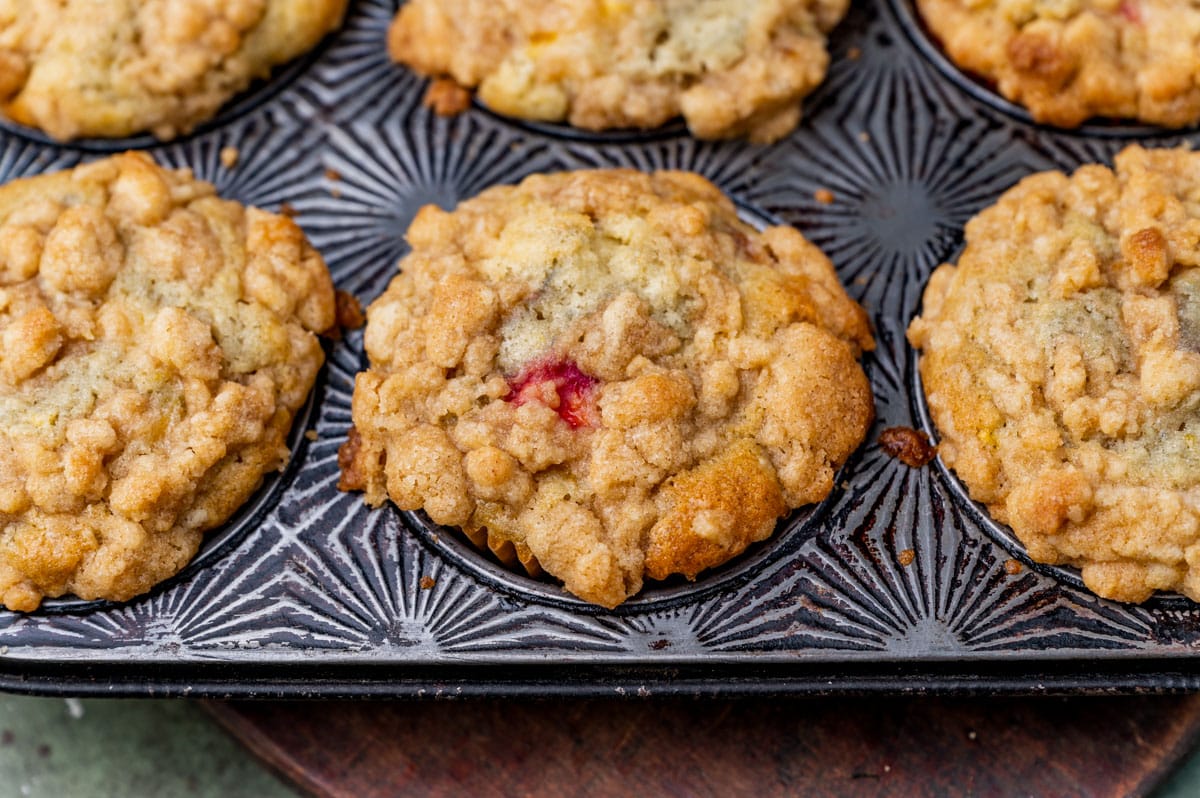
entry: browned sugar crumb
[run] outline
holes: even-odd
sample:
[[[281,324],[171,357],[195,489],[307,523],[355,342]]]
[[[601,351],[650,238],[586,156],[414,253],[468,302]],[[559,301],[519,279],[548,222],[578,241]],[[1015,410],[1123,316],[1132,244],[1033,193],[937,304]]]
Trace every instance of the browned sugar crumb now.
[[[879,436],[880,447],[887,455],[913,468],[923,467],[937,455],[937,447],[932,445],[927,434],[921,431],[906,427],[894,427],[883,430]]]
[[[219,198],[210,184],[195,180],[188,170],[163,170],[144,154],[127,154],[0,186],[0,520],[0,603],[13,610],[35,610],[43,597],[72,593],[86,599],[127,600],[177,572],[195,553],[205,531],[223,523],[289,455],[286,439],[294,413],[303,404],[324,358],[315,334],[333,321],[333,290],[326,267],[294,222]]]
[[[436,580],[429,576],[422,576],[419,581],[419,587],[423,590],[429,590],[435,587],[437,583]]]
[[[360,302],[354,295],[346,291],[338,290],[336,294],[336,325],[343,330],[353,330],[361,328],[366,322],[366,317]]]
[[[364,342],[372,367],[356,379],[353,406],[355,433],[343,449],[344,485],[364,488],[372,505],[389,498],[404,510],[422,509],[437,523],[456,526],[507,564],[559,577],[571,593],[611,608],[637,592],[646,578],[694,577],[771,535],[781,514],[829,495],[837,469],[861,442],[874,415],[871,392],[856,355],[873,344],[864,310],[846,296],[828,259],[791,227],[755,230],[741,221],[733,204],[705,179],[689,173],[604,170],[531,176],[518,186],[495,187],[447,212],[430,205],[419,212],[407,236],[412,249],[388,289],[369,308]]]
[[[324,174],[327,179],[333,181],[341,181],[343,178],[339,171],[331,167],[325,167]]]
[[[450,78],[438,78],[431,81],[423,100],[425,106],[432,109],[438,116],[453,116],[461,113],[470,107],[471,99],[471,93]]]
[[[454,80],[431,85],[430,103],[456,110],[467,98],[451,85],[478,90],[479,99],[496,113],[527,119],[567,123],[587,129],[654,128],[682,115],[694,135],[703,139],[745,136],[760,143],[777,140],[792,130],[800,119],[800,102],[823,81],[829,60],[825,37],[846,13],[848,0],[605,0],[601,2],[564,2],[557,0],[414,0],[402,5],[389,32],[388,47],[393,59],[431,77]]]
[[[305,430],[305,437],[308,441],[313,442],[317,441],[319,436],[315,430]]]
[[[862,56],[862,49],[856,46],[853,46],[848,49],[847,54],[848,59],[853,61],[857,60]]]
[[[910,548],[899,551],[897,555],[897,562],[903,567],[909,567],[915,559],[915,550]]]
[[[1023,569],[1022,565],[1018,560],[1009,558],[1004,562],[1003,567],[1006,574],[1011,575],[1017,575],[1021,573]]]
[[[309,50],[340,24],[347,0],[81,0],[0,0],[0,111],[19,122],[42,129],[55,138],[122,137],[148,130],[161,139],[174,138],[213,116],[224,103],[277,66]]]
[[[222,165],[226,169],[232,169],[236,167],[240,157],[240,152],[236,147],[230,146],[226,146],[221,149],[219,153],[219,159]]]
[[[367,484],[367,478],[362,469],[362,465],[359,460],[359,452],[362,446],[362,439],[355,427],[351,426],[348,432],[347,440],[339,447],[337,458],[340,476],[337,486],[340,491],[360,491],[365,489]]]
[[[825,205],[831,205],[835,200],[835,196],[832,191],[823,188],[815,191],[814,194],[814,199],[819,203]]]

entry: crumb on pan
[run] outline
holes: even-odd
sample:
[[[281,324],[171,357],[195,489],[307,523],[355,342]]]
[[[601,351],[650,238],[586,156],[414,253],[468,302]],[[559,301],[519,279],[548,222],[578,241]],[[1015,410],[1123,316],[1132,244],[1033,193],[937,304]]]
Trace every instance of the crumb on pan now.
[[[927,433],[907,427],[892,427],[882,431],[879,436],[880,447],[887,455],[913,468],[923,467],[937,456],[937,447],[931,444]]]
[[[455,116],[470,108],[471,98],[470,91],[449,78],[439,78],[431,81],[423,98],[423,104],[434,111],[438,116]]]
[[[335,293],[335,320],[333,326],[324,334],[332,340],[341,340],[346,331],[357,330],[365,324],[366,318],[359,300],[351,293],[338,289]]]

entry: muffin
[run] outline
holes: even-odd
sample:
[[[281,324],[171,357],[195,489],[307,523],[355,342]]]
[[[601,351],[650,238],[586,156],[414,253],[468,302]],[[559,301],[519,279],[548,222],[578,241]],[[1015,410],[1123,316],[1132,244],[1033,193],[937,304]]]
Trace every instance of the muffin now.
[[[1087,164],[1070,176],[1050,171],[1026,178],[966,225],[966,247],[957,264],[940,266],[925,289],[923,313],[909,326],[909,341],[921,351],[920,370],[932,417],[941,436],[940,455],[996,520],[1009,525],[1034,561],[1079,567],[1085,585],[1103,597],[1141,603],[1157,590],[1176,591],[1200,600],[1200,155],[1184,150],[1148,150],[1132,145],[1117,156],[1114,169]]]
[[[941,0],[915,0],[925,23],[957,66],[992,83],[1003,96],[1026,107],[1036,121],[1063,127],[1074,128],[1093,116],[1129,119],[1167,127],[1190,126],[1200,121],[1200,6],[1187,0]]]
[[[756,142],[771,142],[789,133],[800,120],[800,102],[823,81],[829,60],[825,38],[848,10],[848,0],[506,0],[414,0],[402,6],[392,26],[388,44],[393,59],[429,76],[448,76],[463,87],[477,89],[483,103],[497,113],[518,118],[570,124],[584,129],[655,128],[681,115],[697,138],[716,139],[744,136]],[[435,94],[443,94],[444,84],[435,84]]]
[[[306,52],[339,25],[348,0],[4,0],[0,0],[0,110],[15,121],[40,129],[60,141],[81,137],[123,137],[148,130],[161,139],[171,139],[210,119],[225,102],[276,67]]]
[[[35,610],[43,598],[71,593],[86,599],[127,600],[179,571],[195,554],[205,532],[225,522],[290,455],[286,439],[294,415],[305,401],[324,358],[316,333],[332,326],[335,300],[328,270],[296,225],[286,218],[217,198],[211,185],[194,179],[188,170],[166,171],[143,154],[126,154],[54,174],[19,180],[0,187],[0,566],[0,603],[13,610]]]
[[[833,488],[836,470],[862,441],[874,415],[871,390],[856,357],[874,345],[865,313],[843,290],[828,259],[791,227],[752,228],[738,218],[734,205],[706,180],[691,173],[596,170],[532,176],[516,186],[495,187],[447,212],[429,205],[420,211],[407,234],[412,250],[400,263],[401,272],[368,310],[364,341],[371,368],[357,376],[353,399],[354,431],[342,452],[343,488],[364,490],[372,506],[390,499],[403,510],[423,510],[434,522],[461,528],[472,541],[536,575],[544,569],[578,597],[611,609],[639,591],[645,580],[681,574],[689,580],[769,537],[787,510],[823,500]]]

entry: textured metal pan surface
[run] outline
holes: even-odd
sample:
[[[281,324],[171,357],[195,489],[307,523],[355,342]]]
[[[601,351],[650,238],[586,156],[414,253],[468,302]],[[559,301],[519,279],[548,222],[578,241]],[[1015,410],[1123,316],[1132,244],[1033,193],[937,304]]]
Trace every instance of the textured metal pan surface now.
[[[387,62],[384,44],[394,0],[357,0],[343,30],[313,55],[233,103],[216,121],[185,140],[162,145],[146,139],[61,147],[9,123],[0,127],[0,181],[56,169],[127,147],[145,148],[163,163],[189,166],[227,196],[274,210],[289,209],[327,259],[339,287],[368,302],[384,288],[405,248],[403,233],[418,208],[430,202],[449,207],[489,186],[543,171],[606,166],[691,169],[705,175],[735,199],[749,220],[793,223],[831,256],[850,292],[870,312],[880,346],[866,361],[880,416],[866,443],[844,468],[834,495],[782,522],[773,539],[696,582],[652,587],[613,613],[586,605],[552,585],[511,573],[478,553],[457,534],[390,507],[369,511],[360,497],[337,492],[336,452],[349,427],[352,378],[363,362],[361,331],[333,345],[311,407],[293,432],[294,460],[230,526],[213,534],[192,566],[148,596],[122,605],[59,600],[28,616],[0,611],[0,688],[44,693],[290,695],[722,693],[1179,691],[1200,688],[1200,605],[1167,595],[1138,608],[1101,600],[1082,588],[1075,572],[1031,564],[1006,529],[992,523],[939,462],[913,470],[881,453],[875,437],[889,425],[930,429],[905,332],[931,269],[960,249],[963,223],[1027,173],[1111,159],[1131,139],[1163,147],[1200,137],[1109,123],[1067,133],[1042,127],[947,64],[916,23],[908,0],[859,0],[832,38],[833,62],[827,82],[808,102],[800,130],[771,147],[694,141],[679,124],[648,134],[596,134],[502,119],[477,106],[453,119],[438,118],[420,104],[425,82]],[[242,153],[234,169],[221,166],[220,150],[230,145]],[[813,197],[820,188],[833,193],[829,205]]]

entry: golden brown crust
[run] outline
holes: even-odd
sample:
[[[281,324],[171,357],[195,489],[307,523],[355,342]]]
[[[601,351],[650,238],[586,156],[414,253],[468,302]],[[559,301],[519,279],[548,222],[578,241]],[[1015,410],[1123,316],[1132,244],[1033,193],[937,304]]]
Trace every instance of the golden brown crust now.
[[[372,368],[357,377],[352,409],[357,435],[344,451],[346,484],[364,487],[372,505],[389,498],[405,510],[423,509],[436,522],[460,527],[507,562],[544,569],[586,600],[612,608],[640,589],[644,576],[696,575],[769,535],[785,509],[819,501],[832,489],[834,472],[861,442],[874,413],[870,390],[856,356],[873,345],[865,314],[843,291],[828,260],[791,227],[755,231],[738,219],[733,205],[708,181],[689,173],[612,170],[534,176],[515,187],[495,187],[448,213],[431,206],[420,211],[407,236],[413,249],[387,291],[369,307],[365,342]]]
[[[1169,127],[1182,127],[1200,122],[1200,7],[1189,0],[956,0],[916,0],[925,22],[952,60],[962,68],[994,83],[1003,96],[1025,106],[1036,120],[1063,127],[1075,127],[1092,117],[1126,118]]]
[[[847,12],[846,0],[506,0],[414,0],[402,6],[388,36],[392,58],[430,76],[449,76],[466,88],[478,88],[481,101],[500,114],[545,121],[565,121],[582,129],[653,128],[681,115],[699,138],[747,136],[754,141],[773,141],[789,133],[800,119],[800,101],[823,80],[828,62],[826,35]]]
[[[258,78],[265,78],[271,69],[308,51],[339,25],[348,0],[32,0],[0,0],[0,108],[11,118],[63,140],[81,137],[121,137],[148,130],[165,140],[187,132],[216,113],[219,107]]]
[[[1036,561],[1079,566],[1086,585],[1104,597],[1137,602],[1159,589],[1200,595],[1200,476],[1200,204],[1200,155],[1184,150],[1147,150],[1134,146],[1117,155],[1115,172],[1099,165],[1083,166],[1071,177],[1052,171],[1027,178],[967,224],[967,247],[956,266],[940,266],[926,288],[923,313],[909,328],[910,342],[923,351],[920,367],[931,411],[941,436],[940,455],[997,520],[1009,524]]]
[[[287,457],[286,436],[294,414],[306,397],[324,357],[314,334],[333,322],[333,291],[325,265],[292,221],[217,198],[211,185],[194,180],[188,171],[166,171],[142,154],[126,154],[60,173],[17,181],[0,187],[0,435],[0,602],[11,609],[33,610],[43,597],[73,593],[84,598],[128,599],[178,571],[194,555],[204,531],[223,523]]]

